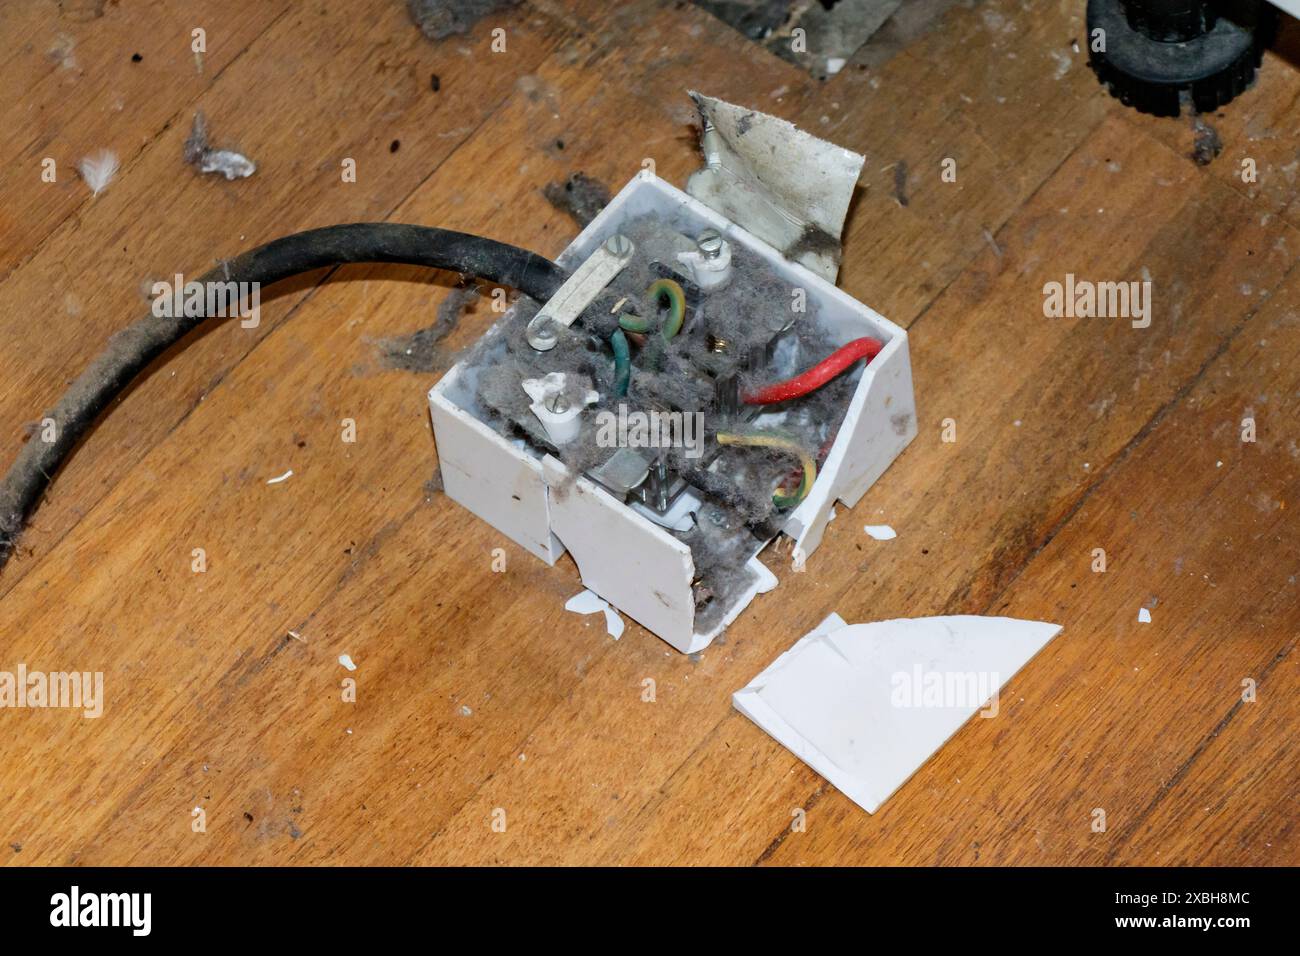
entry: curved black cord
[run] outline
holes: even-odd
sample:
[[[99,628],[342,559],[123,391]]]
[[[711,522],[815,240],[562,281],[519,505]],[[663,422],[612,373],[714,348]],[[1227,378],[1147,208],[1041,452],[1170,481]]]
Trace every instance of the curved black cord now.
[[[353,223],[305,231],[277,239],[234,258],[201,276],[197,282],[255,282],[265,286],[296,274],[345,263],[404,263],[451,271],[515,289],[544,303],[567,278],[567,272],[550,260],[523,249],[475,235],[429,227],[384,223]],[[97,356],[44,417],[54,421],[54,440],[47,442],[38,434],[29,440],[0,484],[0,569],[8,559],[31,511],[35,508],[54,473],[103,410],[154,359],[206,319],[207,315],[163,317],[152,314],[110,337],[108,347]]]

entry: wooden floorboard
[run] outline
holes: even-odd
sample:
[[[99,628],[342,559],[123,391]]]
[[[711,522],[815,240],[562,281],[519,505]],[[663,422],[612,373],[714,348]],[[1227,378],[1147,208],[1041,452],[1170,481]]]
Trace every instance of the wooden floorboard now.
[[[457,80],[452,71],[466,56],[453,47],[433,47],[389,3],[375,2],[375,18],[350,19],[353,2],[334,2],[323,8],[295,10],[251,43],[246,68],[225,74],[124,168],[110,188],[41,244],[39,251],[0,285],[0,309],[10,316],[58,316],[77,323],[80,333],[49,349],[45,322],[15,320],[0,327],[0,346],[19,360],[0,385],[0,408],[9,441],[16,442],[116,328],[149,307],[145,295],[152,281],[204,271],[217,261],[292,230],[340,222],[385,218],[475,130],[544,56],[571,42],[561,25],[542,17],[526,17],[515,31],[508,60],[473,84]],[[106,418],[74,456],[78,465],[57,482],[22,546],[37,556],[53,546],[93,503],[221,381],[223,375],[301,302],[319,275],[277,290],[258,327],[195,337],[182,362],[160,363],[115,414]],[[261,174],[235,183],[197,176],[179,160],[194,109],[204,109],[217,142],[235,141],[261,164]],[[31,563],[18,560],[0,581],[0,592],[12,586]],[[340,164],[347,157],[357,161],[357,181],[343,183]],[[83,185],[64,174],[59,186],[89,196]],[[300,88],[301,101],[286,98],[284,84]],[[448,80],[434,93],[430,77],[436,73]]]
[[[101,19],[67,25],[51,3],[0,14],[0,44],[39,75],[3,113],[17,134],[1,151],[0,362],[0,423],[11,447],[110,334],[145,308],[141,282],[195,269],[286,231],[338,221],[386,218],[476,231],[555,255],[577,229],[540,191],[578,169],[616,188],[650,157],[663,178],[681,183],[697,163],[687,87],[781,114],[869,157],[846,236],[842,286],[909,329],[921,435],[854,510],[841,513],[802,575],[767,554],[781,582],[698,658],[683,657],[633,623],[619,643],[561,605],[581,585],[569,559],[550,570],[424,483],[437,472],[424,395],[437,377],[387,368],[378,341],[428,326],[450,280],[411,269],[354,266],[298,283],[266,306],[259,329],[216,328],[162,360],[101,423],[60,476],[0,583],[1,664],[104,670],[109,705],[100,721],[35,710],[0,714],[0,839],[18,863],[1300,863],[1295,788],[1298,432],[1297,185],[1288,171],[1300,122],[1296,68],[1271,56],[1259,86],[1216,118],[1227,147],[1217,164],[1194,166],[1186,124],[1131,115],[1101,93],[1071,42],[1082,37],[1081,3],[993,1],[954,8],[933,31],[876,70],[847,69],[821,85],[691,5],[537,0],[503,16],[508,52],[490,52],[492,21],[437,45],[421,37],[395,2],[310,4],[252,4],[246,18],[213,11],[203,73],[188,56],[188,23],[162,19],[139,48],[140,7],[110,5]],[[832,609],[849,619],[982,612],[1057,621],[1065,630],[1006,687],[1001,719],[971,722],[871,817],[731,709],[729,696]],[[1070,272],[1099,279],[1151,277],[1156,289],[1153,325],[1043,317],[1041,286]],[[199,178],[179,160],[194,109],[261,164],[247,182]],[[66,173],[40,193],[39,155],[77,156],[117,141],[124,169],[99,198]],[[449,352],[470,344],[496,317],[481,299],[447,342]],[[59,32],[76,34],[80,73],[47,58]],[[343,653],[357,661],[357,703],[339,701]],[[861,525],[887,521],[900,531],[891,543],[867,539]],[[1258,153],[1259,183],[1233,175],[1249,152]],[[1258,442],[1240,442],[1241,417],[1258,420]],[[357,159],[358,182],[340,182],[339,161]],[[357,444],[340,442],[341,419],[357,421]],[[209,570],[191,573],[192,548],[205,548]],[[1107,549],[1107,573],[1090,572],[1095,547]],[[790,832],[793,809],[807,810],[807,832]],[[957,183],[940,180],[943,159],[957,160]],[[191,830],[193,807],[205,808],[207,833]]]

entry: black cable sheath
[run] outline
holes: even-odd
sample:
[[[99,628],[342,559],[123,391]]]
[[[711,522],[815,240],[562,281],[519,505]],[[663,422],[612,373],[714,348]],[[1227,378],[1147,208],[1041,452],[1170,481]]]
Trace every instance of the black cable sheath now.
[[[518,247],[470,234],[424,226],[386,223],[353,223],[314,229],[279,238],[225,262],[200,277],[197,282],[257,282],[263,287],[297,274],[346,263],[403,263],[450,271],[516,289],[538,301],[547,301],[567,277],[567,272],[550,260]],[[52,410],[42,417],[54,421],[54,441],[44,441],[41,427],[28,440],[0,485],[0,569],[10,556],[21,531],[55,472],[109,403],[158,356],[209,317],[205,315],[160,317],[152,313],[111,337],[108,345],[72,384]]]

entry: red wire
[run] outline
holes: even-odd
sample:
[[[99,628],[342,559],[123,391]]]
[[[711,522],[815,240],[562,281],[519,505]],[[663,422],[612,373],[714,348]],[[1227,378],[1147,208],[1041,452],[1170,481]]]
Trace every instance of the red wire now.
[[[799,375],[783,382],[779,382],[741,396],[745,403],[754,405],[775,403],[807,395],[846,371],[859,360],[864,358],[869,362],[881,351],[884,343],[869,337],[864,337],[848,342],[821,362]]]

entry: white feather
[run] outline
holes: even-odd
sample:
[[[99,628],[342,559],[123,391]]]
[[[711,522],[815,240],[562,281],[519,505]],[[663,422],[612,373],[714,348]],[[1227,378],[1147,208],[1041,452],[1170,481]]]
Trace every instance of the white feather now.
[[[101,149],[81,159],[77,168],[82,178],[95,196],[99,195],[110,182],[119,170],[119,160],[115,153],[106,149]]]

